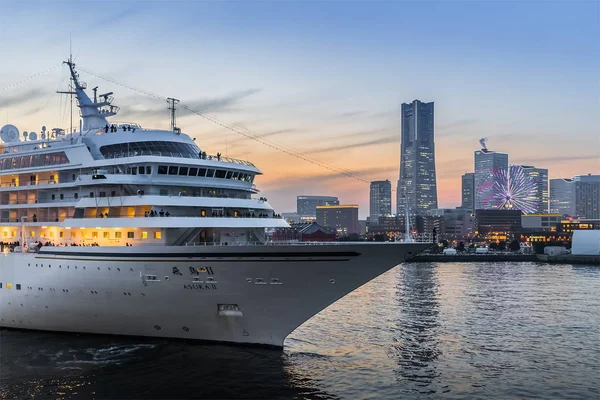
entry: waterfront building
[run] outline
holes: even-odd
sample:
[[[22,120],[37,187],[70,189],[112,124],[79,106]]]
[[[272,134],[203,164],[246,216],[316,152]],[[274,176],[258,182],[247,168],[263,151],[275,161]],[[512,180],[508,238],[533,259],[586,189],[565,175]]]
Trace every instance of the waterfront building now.
[[[537,168],[533,166],[522,165],[523,172],[531,178],[535,186],[534,190],[525,200],[532,204],[536,211],[536,213],[548,213],[549,207],[548,175],[548,169],[541,168]]]
[[[517,210],[476,210],[475,213],[476,216],[477,232],[480,237],[487,238],[491,238],[499,240],[506,240],[510,237],[521,231],[521,211]]]
[[[562,214],[557,213],[553,214],[539,213],[541,214],[523,214],[521,217],[521,227],[523,231],[532,231],[536,232],[543,231],[550,231],[554,232],[557,231],[557,225],[561,223],[562,218]]]
[[[573,179],[561,178],[551,179],[549,183],[550,189],[549,197],[550,199],[550,213],[557,213],[563,215],[574,216],[576,211],[575,208],[575,189],[576,185]]]
[[[316,212],[317,224],[335,231],[339,237],[347,236],[353,234],[360,234],[360,228],[358,220],[358,205],[324,205],[316,207]]]
[[[439,217],[443,218],[444,222],[443,231],[439,232],[441,234],[447,239],[467,239],[473,236],[475,231],[475,215],[470,209],[457,208],[453,209],[435,209],[428,212],[429,216]]]
[[[492,151],[485,148],[474,152],[474,172],[475,202],[475,210],[483,209],[484,207],[485,193],[479,189],[482,184],[488,180],[495,169],[508,169],[508,154]]]
[[[572,179],[575,183],[575,213],[577,217],[589,219],[600,219],[600,175],[593,175],[589,174],[587,175],[576,176]]]
[[[475,209],[475,174],[471,172],[462,175],[462,199],[461,208],[472,211]]]
[[[557,226],[557,231],[562,232],[573,232],[576,230],[600,230],[600,219],[579,219],[570,218],[559,221],[561,222]]]
[[[316,217],[316,206],[335,205],[339,205],[338,197],[332,196],[320,196],[306,195],[297,196],[297,213],[302,217]]]
[[[310,242],[330,242],[336,240],[336,233],[314,222],[303,222],[301,223],[293,223],[287,228],[277,228],[272,236],[272,241],[287,241]]]
[[[384,181],[374,181],[370,183],[370,219],[375,220],[380,216],[391,215],[391,183],[388,179]]]
[[[412,103],[403,103],[401,107],[401,156],[400,170],[397,191],[397,214],[404,215],[407,208],[410,215],[423,215],[428,210],[437,208],[437,194],[434,141],[434,102],[424,103],[415,99]]]

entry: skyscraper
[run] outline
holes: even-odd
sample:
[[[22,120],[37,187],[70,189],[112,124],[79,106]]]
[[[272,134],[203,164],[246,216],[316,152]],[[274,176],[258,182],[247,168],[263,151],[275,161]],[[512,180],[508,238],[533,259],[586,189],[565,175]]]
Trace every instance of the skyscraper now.
[[[527,166],[523,165],[522,167],[525,173],[531,177],[536,187],[535,192],[528,197],[527,200],[535,204],[536,213],[548,213],[549,209],[548,177],[548,169],[540,168],[536,168],[533,166]]]
[[[559,178],[550,180],[550,213],[557,213],[563,215],[575,216],[575,184],[573,179]]]
[[[487,180],[494,169],[499,168],[508,169],[508,154],[504,153],[499,153],[489,150],[485,147],[482,149],[474,152],[474,178],[475,200],[475,209],[483,209],[485,205],[483,205],[485,193],[479,190],[480,185]]]
[[[388,179],[384,181],[374,181],[370,183],[370,220],[377,222],[379,216],[386,216],[391,215],[391,183]]]
[[[297,196],[297,214],[304,217],[316,217],[316,207],[326,205],[339,205],[339,201],[337,197],[331,196],[315,196],[304,195],[300,196]]]
[[[600,219],[600,175],[589,175],[576,176],[572,179],[575,183],[575,212],[577,217],[588,219]]]
[[[462,199],[461,208],[473,211],[475,203],[475,173],[465,173],[462,177]]]
[[[434,141],[434,103],[424,103],[415,99],[411,104],[403,103],[401,107],[401,160],[397,194],[397,214],[404,214],[406,207],[411,215],[422,215],[428,210],[437,208],[437,194]]]

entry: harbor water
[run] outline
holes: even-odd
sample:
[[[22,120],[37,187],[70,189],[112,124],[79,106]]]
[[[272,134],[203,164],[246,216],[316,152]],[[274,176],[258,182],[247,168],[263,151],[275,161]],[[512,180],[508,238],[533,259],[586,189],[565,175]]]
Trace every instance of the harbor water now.
[[[342,299],[307,322],[288,337],[284,350],[151,339],[2,330],[0,334],[0,398],[65,399],[215,398],[404,399],[497,399],[520,398],[569,399],[600,399],[600,268],[596,266],[499,262],[495,263],[407,263],[399,266]]]

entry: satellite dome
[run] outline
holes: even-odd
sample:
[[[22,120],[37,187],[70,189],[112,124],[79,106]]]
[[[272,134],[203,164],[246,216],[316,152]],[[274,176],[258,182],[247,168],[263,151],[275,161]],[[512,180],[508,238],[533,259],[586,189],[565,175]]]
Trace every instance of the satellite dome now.
[[[9,124],[7,124],[0,129],[0,140],[1,138],[4,143],[9,143],[18,142],[20,139],[19,132],[18,128],[13,125]]]
[[[35,132],[30,132],[29,135],[29,139],[30,141],[34,141],[37,140],[37,133]]]

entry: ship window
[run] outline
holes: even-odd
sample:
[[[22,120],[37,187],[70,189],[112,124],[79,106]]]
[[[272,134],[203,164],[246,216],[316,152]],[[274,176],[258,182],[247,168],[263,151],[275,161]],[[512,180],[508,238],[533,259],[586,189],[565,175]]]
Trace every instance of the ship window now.
[[[115,197],[116,195],[116,191],[111,191],[111,197]]]
[[[216,170],[215,177],[218,178],[225,178],[226,174],[226,171],[222,170]]]
[[[202,177],[206,176],[206,172],[207,170],[203,168],[200,168],[198,171],[197,177],[198,176]]]
[[[187,175],[192,176],[196,176],[198,172],[198,168],[189,168],[189,174]]]
[[[94,198],[94,192],[90,192],[89,198],[90,196],[90,198]]]
[[[16,284],[16,290],[21,290],[21,284]]]
[[[146,174],[150,174],[148,175],[152,174],[152,167],[150,166],[146,166]]]
[[[232,179],[236,179],[236,181],[239,177],[240,173],[238,171],[234,171],[236,172],[233,172]]]
[[[170,192],[166,189],[160,189],[160,195],[163,196],[167,196],[169,193]]]
[[[183,176],[187,176],[188,174],[188,167],[180,167],[179,170],[179,175]]]
[[[97,239],[98,237],[98,233],[99,232],[96,231],[92,232],[92,237],[93,239]]]
[[[60,200],[63,200],[64,198],[64,194],[60,194]]]
[[[55,196],[53,193],[51,196],[51,200],[55,200]]]
[[[213,169],[208,169],[207,172],[206,177],[212,178],[213,177],[214,177],[215,170]]]
[[[130,171],[132,175],[137,175],[137,167],[132,167]]]
[[[127,238],[132,239],[134,238],[134,232],[130,231],[131,232],[127,232]]]
[[[103,232],[103,238],[105,239],[109,239],[110,233],[108,232]]]
[[[141,167],[138,167],[139,174],[145,174],[145,167],[143,166],[139,166]]]
[[[161,165],[159,166],[158,167],[158,174],[165,175],[163,174],[167,174],[167,166]]]
[[[144,231],[141,233],[141,238],[143,239],[147,239],[148,235],[148,233]]]
[[[178,167],[176,166],[170,166],[169,169],[169,175],[177,175],[178,169]]]
[[[0,170],[16,169],[21,168],[26,168],[38,166],[44,166],[64,164],[69,163],[69,160],[64,152],[57,152],[44,155],[9,157],[0,161]]]
[[[155,232],[154,233],[154,238],[157,239],[161,239],[162,235],[163,234],[159,231]]]
[[[64,238],[64,232],[60,231],[62,232],[59,232],[59,236],[60,238]]]
[[[122,233],[120,232],[115,232],[115,237],[116,239],[120,239],[122,237]]]
[[[74,196],[75,199],[78,199],[78,193],[75,193]]]
[[[114,158],[125,157],[133,154],[138,156],[149,155],[168,157],[178,157],[198,159],[200,150],[195,144],[163,141],[146,141],[142,142],[137,142],[121,143],[103,146],[100,149],[101,154],[106,158]]]
[[[232,177],[233,172],[232,171],[228,171],[226,177],[226,179],[231,179]]]
[[[106,197],[106,192],[102,191],[100,192],[99,193],[99,197]]]

